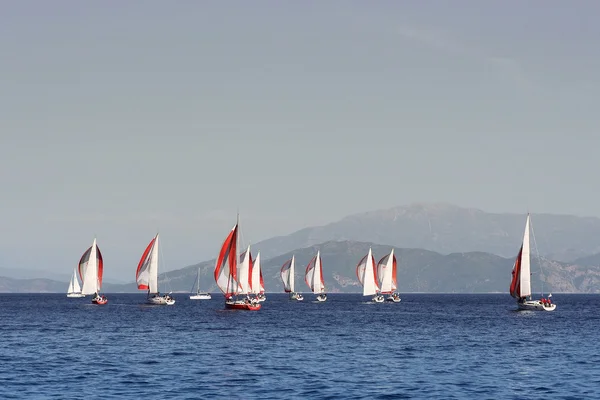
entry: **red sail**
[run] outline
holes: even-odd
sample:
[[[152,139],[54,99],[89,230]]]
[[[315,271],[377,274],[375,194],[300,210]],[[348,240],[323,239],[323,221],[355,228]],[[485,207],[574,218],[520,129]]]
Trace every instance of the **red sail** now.
[[[512,278],[510,288],[510,293],[512,297],[517,298],[521,298],[520,291],[520,285],[521,263],[521,259],[523,247],[522,246],[515,261],[515,263],[512,272]]]
[[[214,278],[217,285],[227,298],[228,297],[234,295],[238,287],[237,276],[237,245],[238,225],[236,224],[231,231],[223,243],[215,265]]]

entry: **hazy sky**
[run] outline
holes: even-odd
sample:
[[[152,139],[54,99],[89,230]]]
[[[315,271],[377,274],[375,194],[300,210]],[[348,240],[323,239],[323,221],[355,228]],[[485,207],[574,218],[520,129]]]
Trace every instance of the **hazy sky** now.
[[[347,214],[421,201],[442,201],[494,211],[531,211],[600,216],[597,173],[599,169],[600,63],[600,2],[594,1],[292,1],[40,1],[12,0],[0,4],[0,173],[1,195],[0,266],[45,269],[68,273],[96,235],[106,263],[106,280],[133,279],[139,257],[158,228],[167,269],[179,268],[214,256],[241,209],[244,239],[254,241],[339,219]]]

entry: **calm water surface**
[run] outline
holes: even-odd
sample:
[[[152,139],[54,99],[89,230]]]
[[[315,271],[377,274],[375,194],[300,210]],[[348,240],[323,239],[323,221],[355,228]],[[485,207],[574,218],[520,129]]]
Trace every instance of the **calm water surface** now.
[[[304,302],[290,302],[284,294],[270,294],[259,312],[225,311],[221,294],[208,301],[190,301],[185,294],[176,295],[177,303],[173,307],[143,305],[144,294],[111,294],[107,306],[92,306],[89,299],[68,299],[62,294],[0,294],[0,398],[57,399],[96,398],[100,399],[155,398],[180,399],[280,399],[284,398],[363,399],[441,398],[446,399],[600,399],[600,295],[556,295],[552,298],[558,305],[556,312],[515,312],[515,303],[508,295],[445,295],[403,294],[401,303],[370,304],[359,295],[330,294],[326,303],[313,303],[314,295],[306,294]]]

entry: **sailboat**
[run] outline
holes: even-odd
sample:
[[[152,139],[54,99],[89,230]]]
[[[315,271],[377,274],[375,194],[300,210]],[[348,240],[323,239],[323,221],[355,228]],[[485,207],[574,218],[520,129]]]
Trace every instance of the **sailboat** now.
[[[258,302],[264,302],[266,299],[265,291],[264,287],[264,283],[260,261],[260,252],[258,252],[256,258],[250,262],[250,293],[255,295]]]
[[[295,292],[295,257],[293,254],[292,258],[284,263],[280,271],[281,277],[284,287],[284,291],[289,294],[291,300],[301,301],[304,299],[302,294]]]
[[[320,255],[320,251],[318,251],[316,256],[312,258],[306,268],[305,277],[305,281],[313,293],[317,294],[317,301],[322,302],[327,301],[327,296],[325,292],[325,287],[322,270],[322,264]]]
[[[190,294],[189,298],[192,300],[206,300],[211,299],[211,294],[206,292],[201,292],[200,289],[200,266],[198,269],[197,275],[197,279],[193,287],[192,288],[192,293],[195,286],[196,288],[196,293],[194,294]]]
[[[85,297],[85,295],[81,293],[81,287],[80,287],[78,279],[76,275],[76,267],[73,271],[73,274],[70,281],[67,294],[67,297],[72,298],[78,298]]]
[[[371,301],[378,303],[384,303],[384,297],[379,293],[379,288],[377,282],[377,278],[375,268],[375,260],[370,247],[368,254],[361,259],[357,265],[356,269],[356,273],[359,281],[363,287],[363,296],[373,296]]]
[[[171,294],[161,295],[158,289],[158,278],[159,234],[157,234],[150,242],[146,248],[139,262],[136,272],[136,280],[139,290],[147,290],[147,303],[155,305],[174,305],[176,300],[169,295]]]
[[[108,300],[107,300],[106,296],[98,294],[102,286],[103,270],[103,259],[95,238],[92,245],[92,246],[85,251],[79,262],[79,274],[82,281],[82,285],[81,294],[85,296],[93,294],[92,302],[93,304],[102,305],[106,304]]]
[[[257,300],[246,297],[242,299],[237,298],[241,294],[247,294],[248,292],[239,281],[245,279],[246,284],[248,282],[249,262],[248,263],[248,271],[243,261],[241,271],[238,271],[238,262],[240,258],[238,255],[238,240],[239,216],[238,220],[223,243],[216,261],[214,273],[215,282],[224,295],[225,299],[225,308],[230,309],[246,310],[255,311],[260,310],[261,305]],[[248,248],[246,259],[250,260]],[[238,276],[238,272],[242,273],[242,277]]]
[[[530,310],[553,311],[557,306],[550,301],[551,293],[548,299],[543,298],[539,300],[532,300],[530,262],[530,216],[528,213],[527,217],[522,245],[515,261],[512,273],[512,278],[510,286],[510,295],[517,299],[518,310]]]
[[[400,295],[396,292],[397,288],[397,282],[396,278],[397,274],[397,262],[394,253],[394,249],[392,249],[390,253],[382,258],[379,262],[377,268],[377,274],[380,280],[380,286],[381,294],[388,294],[386,301],[397,302],[401,301]]]

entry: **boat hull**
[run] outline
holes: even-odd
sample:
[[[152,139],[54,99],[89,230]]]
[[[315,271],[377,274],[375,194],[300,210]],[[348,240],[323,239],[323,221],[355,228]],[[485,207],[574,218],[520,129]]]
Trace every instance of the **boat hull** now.
[[[317,301],[320,302],[325,302],[327,299],[327,295],[323,293],[323,294],[318,295],[316,298]]]
[[[304,299],[302,294],[298,293],[290,293],[290,300],[301,301],[305,300]]]
[[[383,303],[385,301],[383,296],[381,295],[375,295],[371,300],[372,302],[379,303]]]
[[[397,303],[401,301],[401,299],[399,295],[391,295],[386,298],[386,301],[391,302],[393,302]]]
[[[192,300],[209,300],[212,298],[210,294],[208,293],[197,293],[199,294],[191,295],[188,297]]]
[[[256,298],[258,302],[264,302],[266,300],[266,296],[262,293],[258,294]]]
[[[261,304],[257,302],[252,302],[246,299],[247,300],[226,301],[225,304],[225,309],[240,310],[257,311],[261,309]]]
[[[92,304],[101,305],[107,304],[108,300],[106,297],[102,296],[101,297],[97,296],[92,299]]]
[[[541,311],[553,311],[556,309],[556,305],[552,303],[544,303],[538,300],[529,300],[522,302],[518,302],[518,310]]]
[[[157,296],[153,297],[149,297],[147,300],[148,305],[149,304],[156,305],[174,305],[175,303],[175,299],[165,296]]]
[[[68,293],[67,296],[69,298],[80,298],[85,297],[85,295],[80,293]]]

